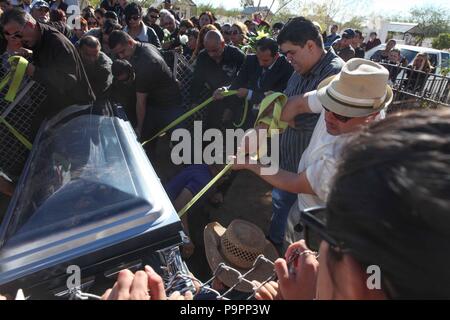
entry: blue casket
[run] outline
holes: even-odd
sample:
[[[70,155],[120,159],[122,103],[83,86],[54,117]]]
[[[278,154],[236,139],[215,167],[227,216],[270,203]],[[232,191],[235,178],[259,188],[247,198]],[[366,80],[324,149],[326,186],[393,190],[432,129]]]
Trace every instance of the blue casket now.
[[[14,294],[18,288],[22,288],[27,296],[34,298],[50,298],[68,293],[68,266],[77,266],[81,271],[81,284],[83,291],[91,290],[99,292],[112,284],[118,271],[124,268],[141,268],[146,264],[152,265],[157,271],[167,263],[162,252],[176,248],[182,241],[182,226],[176,213],[143,149],[137,140],[132,127],[122,114],[121,108],[107,103],[99,106],[71,106],[50,120],[42,124],[0,229],[0,292]]]

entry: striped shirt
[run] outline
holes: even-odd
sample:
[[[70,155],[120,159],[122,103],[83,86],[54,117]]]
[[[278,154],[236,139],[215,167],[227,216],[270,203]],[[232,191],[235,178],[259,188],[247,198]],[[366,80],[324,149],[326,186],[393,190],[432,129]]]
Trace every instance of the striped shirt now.
[[[309,144],[311,137],[319,116],[318,114],[302,114],[296,117],[296,128],[288,127],[281,136],[280,149],[280,167],[285,170],[297,173],[298,167],[302,154]],[[288,97],[303,94],[310,91],[316,90],[320,82],[328,77],[339,73],[344,63],[343,60],[336,55],[333,49],[330,49],[312,69],[311,71],[306,74],[301,75],[296,72],[294,72],[289,81],[286,88],[285,93]]]

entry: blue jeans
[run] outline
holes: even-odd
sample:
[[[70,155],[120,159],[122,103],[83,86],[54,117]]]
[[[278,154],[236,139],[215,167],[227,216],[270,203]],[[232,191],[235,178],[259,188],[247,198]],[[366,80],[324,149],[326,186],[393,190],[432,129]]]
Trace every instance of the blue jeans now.
[[[272,242],[277,245],[283,245],[283,243],[289,212],[292,206],[295,202],[297,198],[297,194],[295,194],[275,188],[274,188],[272,192],[272,206],[273,214],[272,212],[271,222],[269,230],[269,237]]]

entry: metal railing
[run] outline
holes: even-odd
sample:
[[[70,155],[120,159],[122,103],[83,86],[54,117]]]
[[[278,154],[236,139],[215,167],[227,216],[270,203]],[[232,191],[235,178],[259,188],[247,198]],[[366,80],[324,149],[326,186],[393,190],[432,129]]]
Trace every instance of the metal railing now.
[[[394,93],[393,105],[406,104],[415,105],[419,104],[436,105],[441,105],[450,106],[450,77],[416,70],[398,65],[386,63],[381,63],[389,72],[390,83],[393,89]]]
[[[0,93],[0,116],[4,118],[7,122],[30,141],[33,141],[33,120],[38,109],[45,100],[46,96],[44,87],[25,76],[17,95],[15,99],[11,104],[4,99],[9,86],[6,86]],[[3,124],[0,124],[0,171],[7,175],[11,179],[16,180],[20,175],[28,155],[28,151],[24,145],[18,140],[14,136]],[[9,69],[9,67],[6,63],[8,56],[4,55],[0,59],[1,64],[0,69],[0,80],[4,77]]]

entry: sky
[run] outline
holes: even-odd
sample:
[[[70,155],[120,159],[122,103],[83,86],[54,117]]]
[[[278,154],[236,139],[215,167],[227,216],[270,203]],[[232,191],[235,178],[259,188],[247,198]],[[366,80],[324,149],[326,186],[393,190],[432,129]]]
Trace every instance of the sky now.
[[[356,7],[353,13],[357,15],[365,15],[373,13],[384,15],[388,14],[390,15],[405,14],[412,8],[417,6],[421,7],[427,5],[443,7],[450,11],[450,0],[372,0],[374,1],[368,0],[361,5]],[[193,0],[197,3],[204,4],[210,3],[216,5],[222,4],[221,5],[228,9],[240,7],[240,0],[228,0],[224,1],[214,0]],[[273,0],[261,0],[261,6],[270,6]],[[276,6],[273,7],[276,11]],[[312,3],[315,0],[311,0]]]

